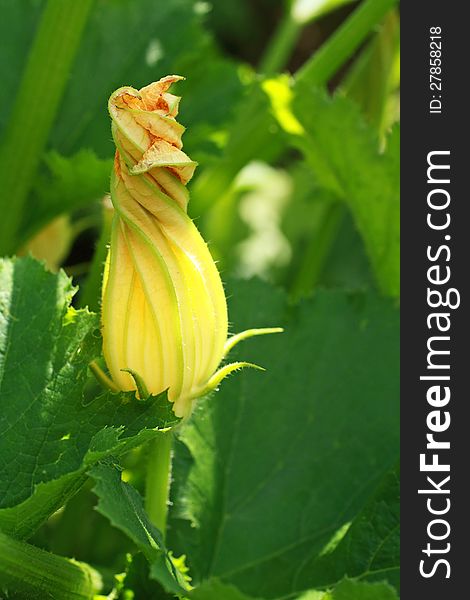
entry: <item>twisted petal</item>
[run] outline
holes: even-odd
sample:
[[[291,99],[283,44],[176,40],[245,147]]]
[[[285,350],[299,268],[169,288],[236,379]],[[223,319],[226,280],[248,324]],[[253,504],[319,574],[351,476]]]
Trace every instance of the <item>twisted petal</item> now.
[[[184,128],[175,121],[179,99],[167,92],[169,85],[181,78],[171,75],[139,91],[129,88],[121,88],[111,96],[109,107],[113,123],[112,130],[117,149],[111,188],[111,196],[115,211],[110,249],[105,272],[102,303],[104,351],[107,364],[113,380],[122,390],[136,389],[134,373],[138,374],[152,394],[169,388],[169,398],[175,403],[174,410],[180,417],[188,414],[195,390],[203,389],[221,361],[227,336],[227,312],[225,296],[218,271],[204,241],[186,211],[188,197],[185,185],[192,176],[196,165],[181,149],[181,138]]]

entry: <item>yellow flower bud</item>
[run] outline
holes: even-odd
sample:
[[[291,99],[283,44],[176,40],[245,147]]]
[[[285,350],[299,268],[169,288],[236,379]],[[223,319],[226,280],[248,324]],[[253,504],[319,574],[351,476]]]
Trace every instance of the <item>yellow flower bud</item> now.
[[[120,88],[110,98],[109,107],[116,150],[115,164],[111,182],[111,198],[115,210],[110,248],[105,269],[102,298],[102,324],[104,356],[114,384],[122,390],[146,389],[149,393],[156,394],[168,389],[169,400],[173,402],[175,415],[187,416],[190,412],[193,399],[215,386],[227,373],[245,364],[227,365],[215,373],[224,355],[227,342],[227,305],[221,279],[205,242],[187,213],[188,193],[185,186],[192,176],[196,165],[182,150],[181,136],[185,128],[175,120],[178,110],[179,99],[168,92],[170,85],[182,77],[168,76],[139,90],[130,87]]]

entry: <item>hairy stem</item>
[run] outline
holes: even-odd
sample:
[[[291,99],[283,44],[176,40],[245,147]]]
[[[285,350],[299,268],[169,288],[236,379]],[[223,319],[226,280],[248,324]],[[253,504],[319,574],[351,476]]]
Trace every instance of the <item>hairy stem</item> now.
[[[88,565],[52,554],[29,544],[14,539],[0,532],[0,576],[1,590],[10,591],[27,598],[53,598],[57,600],[69,600],[78,599],[89,600],[101,587],[101,579],[98,573]]]

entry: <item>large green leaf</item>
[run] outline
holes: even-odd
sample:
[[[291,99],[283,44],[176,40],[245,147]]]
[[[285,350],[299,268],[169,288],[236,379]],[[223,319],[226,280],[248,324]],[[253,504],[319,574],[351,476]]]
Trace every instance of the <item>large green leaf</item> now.
[[[399,128],[395,129],[387,141],[385,152],[380,152],[378,137],[372,128],[366,125],[356,106],[345,98],[337,96],[332,99],[316,89],[303,83],[298,83],[295,87],[293,110],[303,129],[303,133],[293,135],[292,140],[303,151],[317,178],[323,185],[345,201],[350,209],[363,239],[381,289],[391,296],[399,296]]]
[[[395,463],[398,452],[398,315],[391,302],[372,295],[320,292],[298,308],[286,307],[283,295],[257,282],[238,283],[231,299],[230,314],[237,330],[252,326],[285,325],[286,333],[247,342],[239,351],[240,357],[267,367],[267,373],[245,372],[223,383],[219,394],[201,403],[191,422],[182,431],[175,470],[176,484],[170,532],[171,547],[186,553],[195,584],[214,576],[252,596],[266,598],[293,598],[316,584],[302,568],[326,550],[366,504],[382,476]]]
[[[27,536],[71,495],[80,485],[88,468],[98,460],[111,454],[117,455],[157,435],[157,428],[166,427],[177,421],[164,394],[144,402],[137,401],[132,393],[120,394],[104,393],[85,405],[83,392],[89,362],[99,353],[99,338],[97,316],[85,310],[76,311],[69,306],[74,290],[69,279],[62,273],[56,275],[46,272],[42,265],[30,258],[1,261],[0,266],[0,492],[0,528],[19,537]]]
[[[140,87],[168,74],[177,73],[188,78],[181,88],[184,98],[181,120],[186,126],[196,122],[217,127],[226,120],[241,91],[241,86],[234,63],[221,57],[212,40],[205,30],[191,0],[176,0],[160,3],[157,10],[154,0],[96,0],[85,32],[51,139],[52,146],[66,155],[82,147],[92,148],[102,157],[112,156],[114,150],[110,134],[110,126],[106,108],[108,98],[115,89],[124,85]],[[188,137],[198,136],[196,129],[191,127]],[[188,139],[189,150],[192,142]]]
[[[161,583],[165,590],[179,596],[187,589],[185,578],[178,570],[164,543],[162,534],[151,522],[145,511],[140,494],[130,485],[122,481],[120,470],[110,465],[99,464],[91,470],[91,475],[96,483],[93,490],[99,499],[96,509],[103,515],[108,518],[113,525],[122,531],[135,543],[137,547],[146,557],[150,564],[150,573],[152,578]]]
[[[182,106],[185,124],[196,122],[218,127],[226,121],[242,90],[235,63],[222,57],[211,37],[205,30],[202,18],[192,0],[174,0],[160,4],[157,11],[153,0],[95,0],[70,77],[65,95],[49,144],[61,153],[69,154],[83,148],[92,148],[102,157],[112,157],[113,150],[107,113],[107,99],[113,90],[124,85],[143,86],[166,74],[177,72],[188,77],[184,87],[185,102]],[[0,127],[6,122],[18,86],[39,15],[45,4],[45,0],[26,0],[20,3],[13,0],[0,0],[1,15],[0,32],[5,50],[0,60],[0,73],[5,84],[0,91],[1,106]],[[198,131],[191,130],[189,136],[203,140]]]
[[[360,581],[344,579],[330,591],[310,590],[295,598],[295,600],[398,600],[397,592],[387,583],[371,583]],[[249,597],[242,593],[234,587],[230,585],[222,584],[218,579],[211,579],[194,590],[189,596],[191,600],[262,600],[258,598]]]
[[[359,578],[370,581],[386,579],[399,588],[400,550],[399,525],[399,474],[395,469],[388,474],[371,500],[354,520],[344,536],[338,542],[317,558],[304,564],[298,573],[298,582],[309,581],[319,588],[329,588],[345,576]]]

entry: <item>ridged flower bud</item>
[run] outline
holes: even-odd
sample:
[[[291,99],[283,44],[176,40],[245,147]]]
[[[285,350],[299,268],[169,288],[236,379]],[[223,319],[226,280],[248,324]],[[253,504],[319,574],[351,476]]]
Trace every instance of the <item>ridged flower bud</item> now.
[[[226,352],[240,339],[256,333],[267,333],[273,330],[254,330],[227,339],[228,328],[226,299],[218,271],[205,242],[187,212],[188,194],[186,185],[193,175],[196,165],[182,150],[181,137],[185,128],[176,121],[179,99],[168,92],[170,85],[183,78],[176,76],[168,76],[139,90],[129,87],[120,88],[113,93],[109,101],[113,137],[116,145],[115,163],[111,181],[111,198],[115,209],[110,248],[104,274],[102,301],[102,326],[104,355],[113,382],[120,390],[137,390],[140,396],[146,393],[157,394],[167,389],[169,400],[173,402],[175,414],[183,417],[190,413],[193,400],[216,386],[225,375],[247,363],[233,363],[217,369]]]

